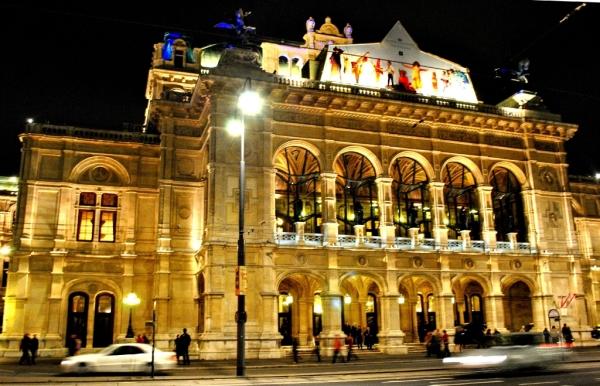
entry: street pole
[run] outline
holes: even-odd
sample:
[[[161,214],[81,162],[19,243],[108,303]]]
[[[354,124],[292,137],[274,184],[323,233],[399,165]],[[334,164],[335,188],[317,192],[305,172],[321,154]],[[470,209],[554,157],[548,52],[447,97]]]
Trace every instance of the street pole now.
[[[244,231],[244,205],[245,173],[244,146],[245,139],[244,114],[243,111],[241,115],[242,129],[240,139],[240,164],[239,187],[239,226],[238,249],[238,270],[237,270],[239,290],[236,318],[237,326],[237,353],[236,376],[244,376],[245,370],[244,361],[245,363],[245,324],[246,320],[245,303],[245,294],[242,281],[242,273],[245,269]]]
[[[154,378],[155,366],[155,341],[156,319],[156,301],[155,299],[153,303],[152,316],[152,349],[151,370],[151,377]]]

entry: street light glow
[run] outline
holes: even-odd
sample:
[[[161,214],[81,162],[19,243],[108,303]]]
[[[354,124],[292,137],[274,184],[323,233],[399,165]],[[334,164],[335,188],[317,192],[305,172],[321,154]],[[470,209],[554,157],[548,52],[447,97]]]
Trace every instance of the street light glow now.
[[[240,95],[238,101],[238,106],[244,115],[253,116],[259,114],[262,108],[262,99],[259,94],[255,91],[249,89],[245,89]]]
[[[141,301],[140,299],[135,293],[131,292],[123,299],[123,303],[128,306],[134,306],[139,305]]]
[[[226,128],[227,132],[232,136],[236,137],[241,136],[241,135],[244,130],[244,125],[242,121],[238,119],[229,119],[227,123]]]

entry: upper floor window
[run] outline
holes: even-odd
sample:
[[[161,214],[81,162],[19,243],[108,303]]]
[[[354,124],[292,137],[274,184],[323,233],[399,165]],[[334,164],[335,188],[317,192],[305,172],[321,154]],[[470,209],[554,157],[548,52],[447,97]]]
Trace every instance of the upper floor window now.
[[[79,203],[77,229],[77,241],[92,241],[96,240],[102,242],[114,242],[116,235],[116,225],[118,202],[118,195],[111,193],[106,193],[98,194],[91,192],[81,192],[79,198]]]

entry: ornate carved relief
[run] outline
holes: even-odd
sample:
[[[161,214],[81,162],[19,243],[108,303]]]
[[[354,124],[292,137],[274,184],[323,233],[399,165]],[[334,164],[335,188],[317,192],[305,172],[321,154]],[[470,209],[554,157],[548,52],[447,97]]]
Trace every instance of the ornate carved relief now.
[[[484,143],[490,145],[494,146],[498,146],[523,149],[525,145],[522,138],[509,136],[499,136],[491,134],[485,134],[484,139]]]
[[[438,130],[438,138],[440,139],[458,141],[462,142],[477,143],[479,142],[479,137],[478,133],[462,130],[450,129],[446,129],[442,128]]]
[[[425,137],[431,137],[431,131],[430,127],[425,125],[411,126],[405,124],[397,123],[392,123],[390,122],[387,126],[388,133],[397,134],[410,136]]]
[[[273,110],[273,120],[278,121],[298,123],[314,125],[320,126],[324,125],[324,117],[319,114],[308,114],[297,112],[289,111]]]

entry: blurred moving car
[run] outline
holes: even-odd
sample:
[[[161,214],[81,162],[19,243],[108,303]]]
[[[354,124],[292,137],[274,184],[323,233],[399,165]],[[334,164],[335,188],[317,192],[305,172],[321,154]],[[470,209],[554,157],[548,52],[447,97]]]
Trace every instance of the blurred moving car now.
[[[152,359],[152,346],[148,344],[138,343],[126,343],[124,344],[114,344],[107,347],[98,353],[73,356],[65,358],[60,365],[63,373],[113,372],[150,372]],[[165,352],[155,348],[154,357],[154,367],[156,372],[165,371],[174,368],[178,362],[173,352]]]
[[[591,337],[594,339],[600,339],[600,326],[594,326],[591,332]]]
[[[443,359],[443,364],[464,368],[470,368],[500,370],[513,370],[527,368],[545,368],[563,361],[571,352],[563,346],[545,342],[543,333],[511,333],[496,335],[490,342],[489,348],[470,349]]]

